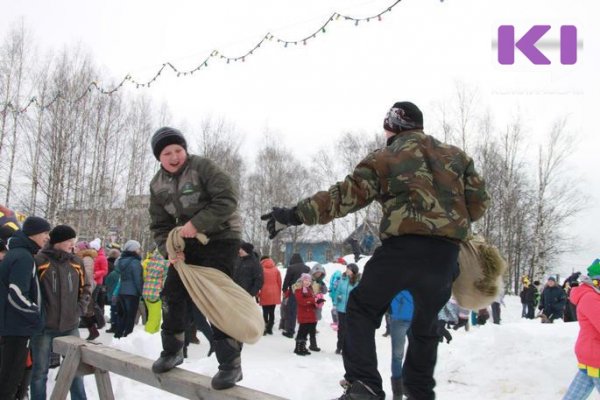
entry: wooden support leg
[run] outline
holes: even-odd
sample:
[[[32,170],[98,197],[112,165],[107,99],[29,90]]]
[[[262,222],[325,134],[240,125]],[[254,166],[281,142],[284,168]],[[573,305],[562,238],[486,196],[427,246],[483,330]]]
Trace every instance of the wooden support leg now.
[[[59,370],[55,386],[50,398],[50,400],[65,400],[69,391],[72,382],[78,369],[81,359],[81,349],[79,345],[71,345],[67,351],[65,358]]]
[[[107,400],[114,400],[114,396],[111,383],[109,372],[104,370],[96,369],[94,373],[98,390],[98,394],[100,399]]]

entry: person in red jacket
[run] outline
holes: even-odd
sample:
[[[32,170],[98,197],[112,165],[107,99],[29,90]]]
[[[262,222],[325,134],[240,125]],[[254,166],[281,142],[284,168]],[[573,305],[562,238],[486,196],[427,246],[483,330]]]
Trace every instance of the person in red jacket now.
[[[263,256],[260,262],[263,269],[263,285],[258,294],[259,302],[263,310],[263,316],[265,323],[265,328],[264,335],[272,335],[273,333],[272,329],[274,324],[276,305],[281,304],[282,281],[281,274],[274,262],[269,256]]]
[[[600,340],[600,259],[596,259],[588,269],[588,275],[578,287],[574,287],[571,291],[570,300],[577,308],[577,317],[580,327],[579,334],[575,346],[575,352],[578,362],[578,371],[570,385],[567,392],[562,400],[580,400],[588,398],[594,388],[600,393],[600,352],[598,348]]]
[[[312,276],[308,273],[303,273],[298,281],[300,285],[294,292],[297,303],[297,319],[300,326],[296,338],[296,345],[294,353],[302,356],[312,354],[306,347],[306,338],[310,333],[311,342],[316,343],[316,322],[317,324],[316,309],[319,304],[325,301],[323,298],[317,299],[312,288]]]

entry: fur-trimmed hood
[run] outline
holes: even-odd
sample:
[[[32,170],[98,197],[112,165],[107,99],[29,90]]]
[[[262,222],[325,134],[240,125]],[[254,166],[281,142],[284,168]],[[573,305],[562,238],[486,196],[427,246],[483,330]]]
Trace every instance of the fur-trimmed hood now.
[[[98,256],[98,252],[96,250],[90,249],[86,249],[79,251],[75,254],[82,259],[85,257],[90,257],[93,259],[94,259]]]

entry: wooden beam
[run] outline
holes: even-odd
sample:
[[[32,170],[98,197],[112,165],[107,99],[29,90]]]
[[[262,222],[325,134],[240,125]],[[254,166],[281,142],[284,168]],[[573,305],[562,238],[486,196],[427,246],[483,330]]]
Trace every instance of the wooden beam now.
[[[175,368],[168,372],[160,374],[153,373],[151,369],[153,360],[142,357],[100,344],[88,342],[73,336],[64,336],[53,339],[53,351],[65,355],[70,349],[75,347],[80,349],[81,362],[101,370],[111,372],[189,399],[216,400],[283,400],[284,398],[237,385],[230,389],[218,391],[212,389],[210,383],[211,377],[206,376],[179,368]]]

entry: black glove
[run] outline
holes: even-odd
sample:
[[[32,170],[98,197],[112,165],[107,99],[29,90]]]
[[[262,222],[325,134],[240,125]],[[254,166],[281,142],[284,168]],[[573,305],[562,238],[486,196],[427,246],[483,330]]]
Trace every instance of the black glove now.
[[[316,300],[316,304],[320,304],[325,302],[327,300],[323,298],[320,298]]]
[[[269,233],[269,238],[272,239],[282,230],[287,227],[291,225],[301,225],[302,223],[299,219],[295,213],[297,207],[291,208],[287,208],[273,207],[271,213],[265,214],[261,216],[261,220],[267,221],[267,229]]]

